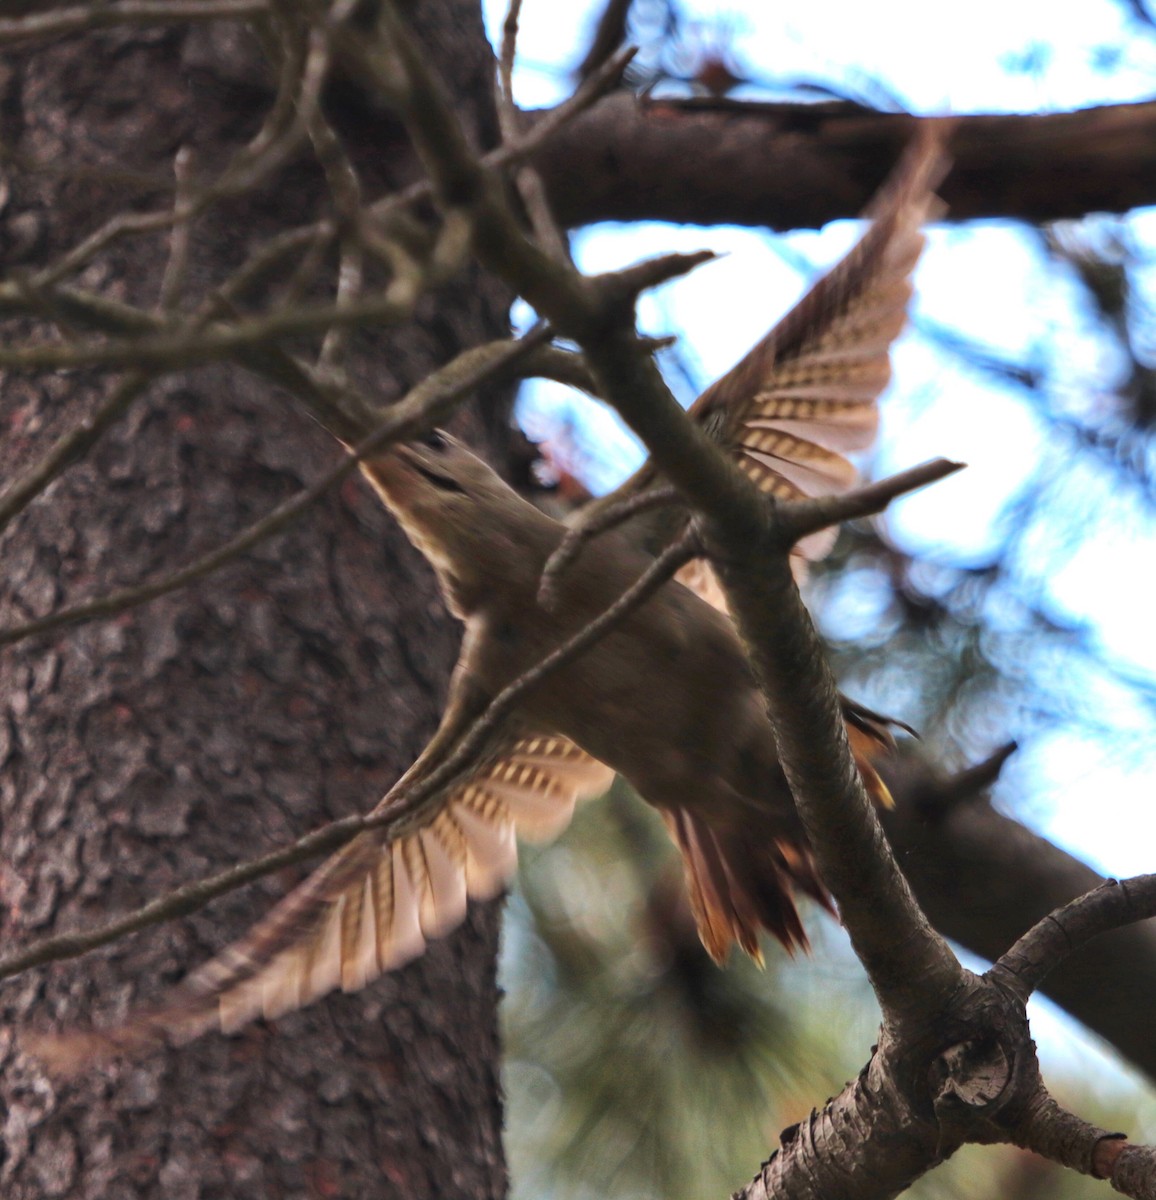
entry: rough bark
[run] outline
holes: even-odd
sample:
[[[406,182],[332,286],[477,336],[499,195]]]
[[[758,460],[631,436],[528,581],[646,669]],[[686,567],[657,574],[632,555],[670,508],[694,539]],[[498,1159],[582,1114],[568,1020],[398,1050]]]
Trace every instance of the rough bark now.
[[[872,112],[851,104],[756,104],[725,100],[643,101],[622,93],[592,110],[548,142],[533,158],[560,221],[571,227],[601,220],[661,220],[702,224],[729,223],[787,229],[815,227],[860,213],[908,142],[916,119],[907,115]],[[1042,115],[972,115],[958,118],[951,144],[955,167],[942,190],[952,220],[1001,217],[1037,222],[1078,217],[1094,211],[1121,212],[1156,201],[1156,102]]]
[[[425,566],[363,487],[350,485],[293,529],[207,582],[128,615],[7,649],[0,658],[0,930],[8,945],[97,921],[345,812],[368,809],[431,733],[458,639]],[[19,1052],[12,1029],[108,1020],[157,997],[189,968],[236,936],[292,881],[280,878],[219,903],[198,917],[9,983],[0,992],[0,1192],[9,1200],[153,1197],[496,1196],[504,1194],[494,966],[499,914],[493,905],[476,908],[465,928],[359,996],[333,998],[287,1020],[65,1084],[50,1083]],[[230,535],[332,463],[331,441],[270,389],[235,370],[216,367],[159,381],[106,438],[4,533],[0,617],[5,623],[172,568]],[[39,257],[74,241],[112,212],[169,186],[174,150],[191,143],[201,164],[218,161],[252,131],[268,96],[256,47],[212,29],[108,33],[46,46],[8,59],[1,108],[5,144],[44,170],[16,174],[2,229],[9,256]],[[371,393],[388,399],[463,345],[505,331],[508,293],[477,275],[431,305],[421,326],[356,339],[351,367]],[[255,235],[316,218],[321,190],[315,170],[293,163],[260,195],[197,223],[191,272],[217,278]],[[109,381],[75,374],[5,380],[0,470],[9,479],[109,388]],[[419,24],[481,142],[489,139],[490,56],[473,3],[444,0],[422,6]],[[349,95],[334,95],[335,112],[374,192],[415,170],[397,128]],[[130,300],[155,297],[166,248],[163,238],[122,244],[95,269]]]

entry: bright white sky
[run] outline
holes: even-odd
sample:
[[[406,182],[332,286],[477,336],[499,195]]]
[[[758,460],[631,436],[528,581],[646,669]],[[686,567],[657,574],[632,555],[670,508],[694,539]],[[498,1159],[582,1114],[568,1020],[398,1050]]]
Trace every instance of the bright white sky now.
[[[738,73],[772,89],[798,81],[881,80],[902,105],[919,112],[1036,111],[1151,98],[1156,92],[1156,37],[1130,21],[1125,4],[1093,0],[1068,5],[1040,0],[974,0],[965,9],[913,0],[716,5],[685,0],[682,11],[726,27]],[[971,469],[897,506],[888,519],[890,535],[903,547],[955,565],[978,564],[996,540],[999,520],[1044,453],[1040,422],[1029,398],[948,358],[931,340],[911,331],[898,346],[874,473],[881,476],[940,454],[969,462]],[[916,321],[952,329],[1004,361],[1044,360],[1055,382],[1043,403],[1082,413],[1110,392],[1120,369],[1088,314],[1078,285],[1049,259],[1037,234],[1003,221],[934,230],[917,278]],[[648,333],[680,333],[680,351],[702,387],[734,363],[806,287],[808,272],[833,262],[858,234],[853,222],[840,222],[822,231],[773,240],[750,230],[646,225],[596,227],[574,239],[577,259],[586,270],[612,269],[657,253],[708,247],[728,255],[645,300],[639,316]],[[1108,873],[1124,875],[1156,870],[1153,716],[1128,690],[1090,667],[1086,689],[1102,697],[1106,718],[1135,736],[1102,744],[1060,728],[1014,765],[1014,788],[1030,796],[1030,819],[1042,832]],[[1156,559],[1156,513],[1143,502],[1106,494],[1103,478],[1070,479],[1066,501],[1086,506],[1089,535],[1074,544],[1058,544],[1045,527],[1026,537],[1021,573],[1054,616],[1089,623],[1095,643],[1128,675],[1156,684],[1156,648],[1150,596]],[[525,0],[516,91],[525,108],[556,103],[571,87],[565,70],[585,48],[596,3]],[[636,463],[638,451],[607,411],[552,384],[529,388],[522,410],[530,429],[544,410],[570,418],[578,442],[592,451],[594,484],[607,488]],[[1139,246],[1156,251],[1156,213],[1131,217],[1124,227]],[[494,37],[505,14],[505,0],[488,0],[487,18]],[[684,382],[670,380],[688,401],[694,397]],[[1109,519],[1098,517],[1098,505],[1111,501]]]

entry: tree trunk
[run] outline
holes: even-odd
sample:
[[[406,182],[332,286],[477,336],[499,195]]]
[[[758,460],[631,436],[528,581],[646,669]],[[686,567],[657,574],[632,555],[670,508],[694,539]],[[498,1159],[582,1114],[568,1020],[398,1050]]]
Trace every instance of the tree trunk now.
[[[0,928],[9,947],[58,931],[86,927],[340,815],[369,808],[431,734],[458,639],[425,566],[363,486],[350,484],[289,531],[209,580],[124,616],[18,645],[0,654]],[[498,906],[475,906],[468,923],[410,967],[351,997],[337,996],[289,1018],[63,1083],[48,1081],[20,1051],[12,1030],[109,1022],[160,997],[185,973],[237,935],[295,881],[295,874],[232,895],[194,918],[10,982],[2,989],[0,1192],[9,1200],[151,1197],[484,1197],[504,1195],[495,974]],[[225,539],[333,463],[333,442],[269,387],[231,368],[216,367],[159,379],[81,464],[74,466],[3,534],[0,620],[5,624],[169,570]],[[271,98],[259,50],[228,25],[185,30],[115,31],[61,41],[8,59],[0,108],[4,143],[18,163],[0,234],[10,259],[56,253],[123,208],[157,205],[171,185],[173,152],[191,145],[195,170],[219,167],[254,131]],[[427,307],[425,323],[355,338],[349,369],[375,397],[388,401],[466,343],[504,333],[509,297],[500,286],[476,275]],[[287,165],[260,195],[214,210],[195,225],[190,272],[199,284],[223,276],[257,238],[321,215],[323,186],[306,157]],[[5,380],[0,472],[10,480],[109,391],[110,380],[75,374]],[[490,54],[471,0],[429,0],[416,23],[484,145],[492,139]],[[328,99],[371,196],[415,173],[401,133],[384,112],[347,88]],[[91,270],[135,301],[156,297],[168,243],[161,237],[122,240]],[[471,420],[497,440],[505,397],[491,397],[487,417]]]

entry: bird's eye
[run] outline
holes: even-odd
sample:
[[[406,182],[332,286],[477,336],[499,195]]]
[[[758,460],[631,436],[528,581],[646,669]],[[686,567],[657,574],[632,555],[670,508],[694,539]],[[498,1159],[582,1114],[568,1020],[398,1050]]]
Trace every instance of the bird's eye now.
[[[447,441],[444,435],[438,430],[433,430],[420,439],[421,443],[426,447],[435,451],[443,451],[447,446]]]

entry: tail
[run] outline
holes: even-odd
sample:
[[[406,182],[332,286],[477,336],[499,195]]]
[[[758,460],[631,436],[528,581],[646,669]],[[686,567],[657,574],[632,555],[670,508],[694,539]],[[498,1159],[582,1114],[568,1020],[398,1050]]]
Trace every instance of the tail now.
[[[703,945],[717,964],[724,965],[734,942],[761,966],[763,959],[758,939],[760,931],[766,929],[790,952],[808,949],[809,943],[795,904],[794,892],[804,892],[833,913],[832,900],[821,882],[810,848],[798,837],[783,837],[780,822],[767,821],[765,829],[753,828],[749,819],[737,827],[721,828],[685,808],[663,811],[668,828],[682,854],[684,873],[691,906]]]
[[[735,943],[761,966],[763,960],[758,938],[765,929],[791,953],[810,948],[796,905],[795,894],[805,894],[834,914],[834,903],[822,881],[812,851],[801,831],[784,836],[781,819],[746,812],[733,825],[720,826],[687,809],[663,810],[664,819],[682,855],[687,890],[701,941],[716,963],[723,965]],[[895,749],[889,726],[905,726],[843,698],[844,713],[851,750],[867,792],[877,809],[893,808],[893,798],[875,766]]]

